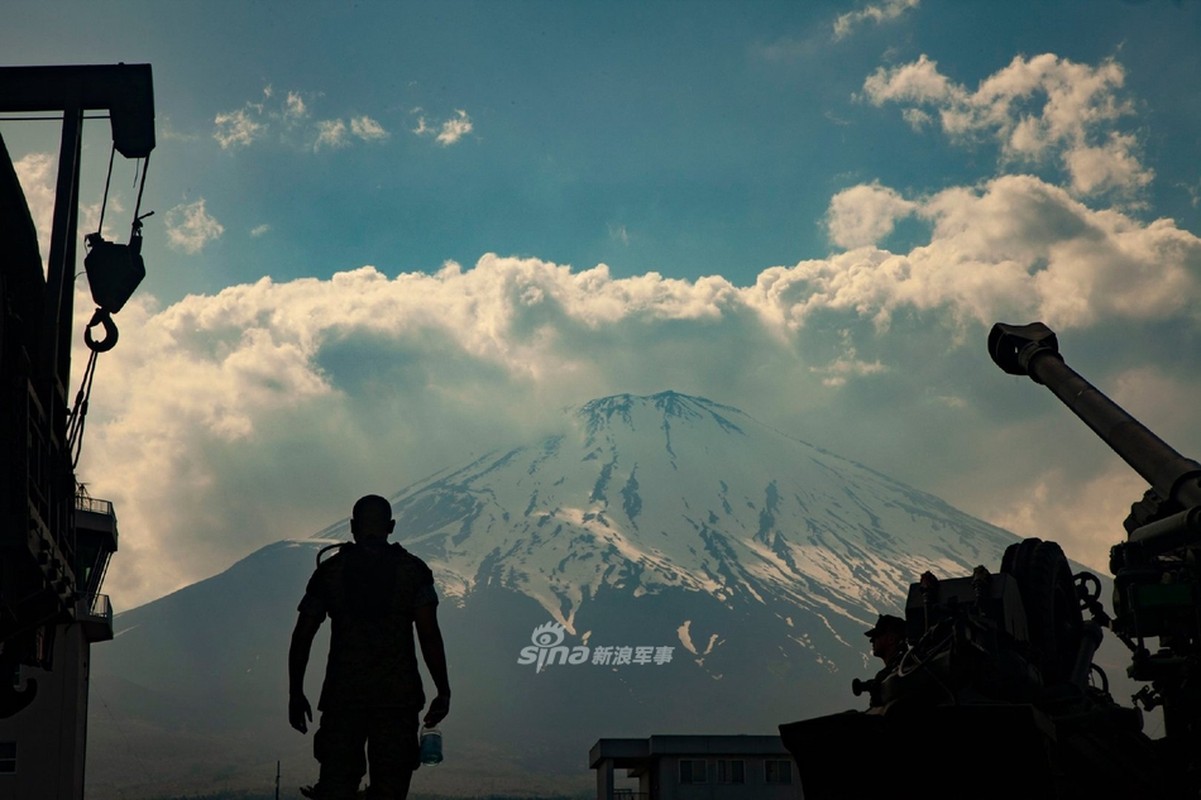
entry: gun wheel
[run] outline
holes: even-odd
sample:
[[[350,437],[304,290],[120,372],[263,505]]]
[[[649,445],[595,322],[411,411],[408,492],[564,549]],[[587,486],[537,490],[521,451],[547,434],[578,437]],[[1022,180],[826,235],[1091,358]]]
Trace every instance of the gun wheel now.
[[[1001,571],[1012,575],[1017,581],[1027,619],[1030,640],[1045,686],[1053,685],[1069,681],[1082,636],[1083,619],[1073,575],[1059,544],[1032,538],[1009,546],[1003,557]]]

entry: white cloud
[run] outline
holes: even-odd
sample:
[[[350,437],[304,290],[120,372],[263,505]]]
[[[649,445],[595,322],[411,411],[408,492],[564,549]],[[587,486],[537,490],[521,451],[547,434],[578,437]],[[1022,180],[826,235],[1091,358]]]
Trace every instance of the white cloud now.
[[[224,232],[224,226],[206,212],[205,200],[202,198],[192,203],[179,205],[166,212],[166,227],[169,246],[193,256],[198,253],[209,243],[221,237]]]
[[[890,69],[880,68],[865,80],[864,91],[868,99],[878,106],[888,101],[945,104],[953,100],[964,102],[965,89],[951,85],[949,80],[938,71],[936,63],[923,54],[918,61]]]
[[[1010,64],[982,81],[974,92],[949,80],[927,56],[922,55],[917,61],[889,69],[880,68],[864,81],[864,95],[872,104],[899,103],[907,106],[902,113],[914,128],[933,123],[934,117],[916,106],[932,107],[944,132],[958,142],[985,136],[1000,144],[1003,161],[1036,164],[1056,159],[1067,173],[1072,190],[1084,196],[1110,191],[1135,192],[1150,183],[1154,173],[1139,161],[1135,137],[1112,129],[1123,117],[1133,112],[1130,103],[1120,97],[1125,75],[1123,68],[1113,60],[1094,66],[1076,63],[1049,53],[1030,58],[1016,57]]]
[[[914,108],[907,108],[902,110],[902,118],[913,128],[919,131],[933,124],[933,119],[927,112]]]
[[[316,123],[317,131],[317,137],[312,149],[318,150],[324,147],[336,149],[342,148],[348,145],[347,126],[341,119],[336,120],[321,120]]]
[[[216,126],[213,135],[222,149],[231,149],[248,146],[265,135],[267,131],[267,125],[255,119],[253,109],[249,107],[234,111],[218,113],[214,121]]]
[[[307,116],[309,112],[306,104],[299,92],[289,91],[286,97],[284,105],[284,116],[290,118],[299,119]]]
[[[775,268],[760,275],[760,285],[773,295],[800,290],[798,300],[787,309],[789,324],[801,327],[812,313],[828,308],[855,309],[885,327],[896,309],[945,309],[959,318],[983,322],[1003,318],[1039,318],[1063,327],[1091,325],[1099,318],[1160,319],[1190,316],[1201,299],[1201,240],[1166,219],[1146,225],[1114,210],[1092,211],[1062,190],[1030,176],[1003,176],[977,189],[956,187],[919,200],[904,201],[875,184],[847,190],[836,196],[828,217],[846,242],[859,242],[885,227],[897,209],[918,215],[934,226],[930,241],[904,255],[864,246],[824,261],[807,261],[793,268]]]
[[[13,165],[24,194],[38,237],[43,264],[48,256],[50,235],[52,229],[57,167],[57,158],[49,153],[31,153],[16,160]]]
[[[1141,188],[1150,183],[1153,177],[1152,171],[1143,167],[1134,152],[1137,146],[1133,136],[1112,133],[1107,142],[1098,147],[1082,146],[1069,150],[1064,157],[1073,188],[1084,195],[1095,194],[1112,189]]]
[[[825,365],[809,367],[810,372],[822,376],[822,386],[833,388],[845,386],[850,378],[881,374],[889,369],[878,359],[871,362],[859,360],[857,350],[853,343],[853,337],[850,329],[844,329],[840,334],[843,353]]]
[[[276,93],[269,84],[264,88],[262,101],[246,103],[241,109],[219,113],[216,117],[216,128],[213,135],[223,149],[235,149],[248,146],[272,136],[277,141],[294,147],[313,151],[344,148],[352,144],[352,137],[366,142],[386,140],[390,135],[380,122],[368,115],[362,115],[345,120],[340,118],[312,119],[313,111],[310,103],[321,97],[292,90],[287,91],[282,100],[276,99]]]
[[[418,115],[417,126],[410,131],[417,135],[432,135],[438,143],[445,147],[455,144],[474,129],[473,123],[465,110],[457,109],[454,117],[445,120],[440,124],[429,124],[424,115]],[[414,109],[415,114],[421,109]]]
[[[266,234],[271,230],[271,226],[265,223],[253,227],[249,232],[251,237],[258,238]]]
[[[442,146],[448,146],[456,143],[464,136],[473,131],[473,124],[465,110],[456,110],[456,116],[443,122],[436,139]]]
[[[359,138],[365,141],[370,141],[386,139],[389,135],[379,122],[365,115],[356,118],[352,118],[350,122],[350,128],[352,133]]]
[[[896,221],[909,215],[918,207],[916,203],[906,200],[894,190],[882,186],[878,183],[860,185],[838,192],[831,201],[826,218],[827,229],[831,240],[840,247],[851,248],[875,244],[892,232]]]
[[[864,22],[869,21],[876,23],[880,23],[897,19],[907,11],[918,7],[920,0],[885,0],[884,3],[869,5],[860,10],[844,13],[836,19],[833,27],[835,39],[841,39],[850,34],[855,27]]]

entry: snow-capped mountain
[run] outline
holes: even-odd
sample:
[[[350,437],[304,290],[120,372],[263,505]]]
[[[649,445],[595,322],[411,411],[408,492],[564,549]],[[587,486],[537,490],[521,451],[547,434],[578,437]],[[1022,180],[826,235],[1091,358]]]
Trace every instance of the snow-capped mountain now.
[[[764,425],[735,408],[669,391],[646,397],[622,395],[598,399],[565,414],[556,434],[437,473],[393,495],[397,540],[431,564],[438,584],[454,697],[446,724],[448,765],[417,776],[420,791],[515,791],[587,786],[586,750],[599,737],[698,732],[771,733],[780,722],[863,704],[849,693],[850,679],[874,673],[862,633],[878,612],[899,612],[909,583],[927,568],[942,576],[968,575],[976,564],[995,566],[1015,536],[964,514],[938,499]],[[296,604],[320,546],[350,537],[345,519],[307,540],[281,542],[260,550],[219,575],[116,618],[116,640],[95,650],[94,675],[111,720],[93,702],[91,796],[155,796],[132,785],[129,775],[156,773],[146,758],[133,763],[132,729],[154,753],[172,753],[174,767],[142,785],[199,791],[216,764],[239,786],[280,758],[306,782],[313,776],[307,741],[287,728],[285,657]],[[318,650],[310,668],[310,692],[314,700],[323,662]]]
[[[481,584],[496,584],[532,597],[573,633],[578,609],[604,588],[627,591],[635,597],[669,588],[706,593],[726,605],[780,603],[820,616],[850,620],[858,627],[878,610],[894,609],[915,575],[928,568],[940,574],[968,573],[978,563],[995,561],[1014,536],[960,512],[941,500],[768,427],[735,408],[669,391],[647,397],[620,395],[591,401],[569,416],[567,430],[537,444],[489,454],[460,469],[444,472],[405,489],[393,498],[400,540],[432,564],[444,594],[463,599]],[[320,535],[346,539],[349,530],[344,522]]]

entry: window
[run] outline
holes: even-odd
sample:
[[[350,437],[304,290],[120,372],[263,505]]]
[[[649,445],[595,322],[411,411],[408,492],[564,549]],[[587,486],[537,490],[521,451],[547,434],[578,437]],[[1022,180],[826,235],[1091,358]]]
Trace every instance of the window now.
[[[16,741],[8,741],[6,742],[0,742],[0,774],[9,774],[16,773],[17,745]]]
[[[716,782],[724,784],[745,784],[745,764],[744,760],[738,759],[718,759],[716,762]]]
[[[783,759],[769,759],[765,761],[765,782],[769,784],[792,784],[792,778],[791,761]]]
[[[706,761],[703,759],[681,759],[679,763],[680,784],[702,784],[707,782],[706,771]]]

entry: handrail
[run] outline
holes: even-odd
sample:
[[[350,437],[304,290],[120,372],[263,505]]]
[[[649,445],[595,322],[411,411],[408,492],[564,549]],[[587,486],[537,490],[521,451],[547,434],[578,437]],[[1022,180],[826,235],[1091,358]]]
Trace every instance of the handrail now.
[[[99,593],[81,599],[82,615],[93,618],[102,618],[107,620],[111,624],[113,616],[113,611],[110,599],[108,595]]]
[[[81,495],[75,496],[75,509],[78,510],[101,514],[110,516],[114,516],[112,501]]]

